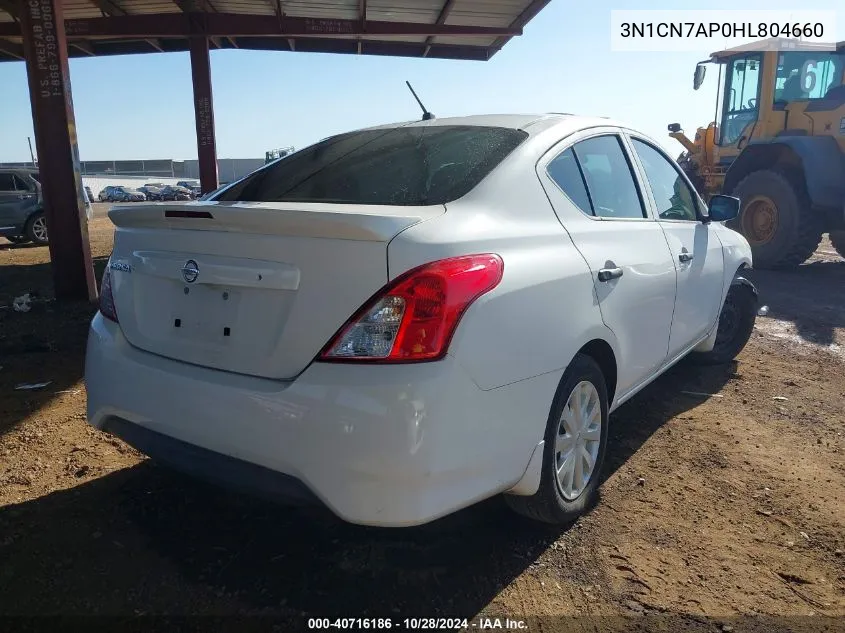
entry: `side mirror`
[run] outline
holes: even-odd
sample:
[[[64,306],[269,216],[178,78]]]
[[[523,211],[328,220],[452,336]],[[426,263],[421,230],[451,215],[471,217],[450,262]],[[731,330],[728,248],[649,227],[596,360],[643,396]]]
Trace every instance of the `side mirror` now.
[[[702,64],[697,64],[694,75],[694,90],[698,90],[702,84],[704,80],[706,73],[706,66]]]
[[[680,124],[678,123],[672,123],[668,125],[668,131],[671,133],[676,133],[681,131],[682,129]]]
[[[741,203],[740,199],[732,196],[722,195],[715,195],[710,198],[708,205],[708,217],[710,221],[722,222],[735,219],[739,214]]]

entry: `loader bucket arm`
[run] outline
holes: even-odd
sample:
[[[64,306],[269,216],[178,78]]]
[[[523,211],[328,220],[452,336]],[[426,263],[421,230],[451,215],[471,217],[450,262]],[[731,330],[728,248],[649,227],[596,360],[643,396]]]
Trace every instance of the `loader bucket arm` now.
[[[681,131],[674,132],[670,132],[669,135],[670,137],[675,139],[683,145],[685,149],[691,153],[695,153],[697,150],[696,145]]]

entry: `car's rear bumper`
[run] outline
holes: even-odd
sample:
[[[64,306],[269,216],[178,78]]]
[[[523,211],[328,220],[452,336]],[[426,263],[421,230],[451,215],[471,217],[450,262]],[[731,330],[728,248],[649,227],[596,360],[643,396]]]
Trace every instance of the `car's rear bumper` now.
[[[157,432],[117,416],[107,416],[102,429],[120,438],[140,451],[162,463],[193,476],[211,481],[232,489],[262,496],[273,500],[286,502],[319,503],[317,497],[299,480],[288,475],[191,444]]]
[[[424,523],[514,486],[522,477],[536,445],[543,435],[548,409],[560,376],[551,374],[482,392],[454,358],[414,365],[358,365],[314,363],[292,382],[262,379],[190,365],[138,350],[127,342],[118,326],[98,314],[91,324],[86,361],[89,421],[93,425],[113,432],[146,453],[188,471],[276,497],[303,497],[288,491],[305,489],[345,521],[371,525],[400,526]]]

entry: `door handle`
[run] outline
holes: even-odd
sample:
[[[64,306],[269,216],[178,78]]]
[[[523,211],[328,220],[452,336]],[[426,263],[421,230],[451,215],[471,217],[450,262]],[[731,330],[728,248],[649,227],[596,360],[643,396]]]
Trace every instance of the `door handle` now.
[[[683,252],[678,255],[678,257],[679,261],[683,263],[689,262],[693,260],[694,256],[692,253],[687,252]]]
[[[620,267],[616,267],[614,268],[603,268],[598,271],[598,280],[601,282],[607,282],[611,280],[619,278],[623,275],[623,269]]]

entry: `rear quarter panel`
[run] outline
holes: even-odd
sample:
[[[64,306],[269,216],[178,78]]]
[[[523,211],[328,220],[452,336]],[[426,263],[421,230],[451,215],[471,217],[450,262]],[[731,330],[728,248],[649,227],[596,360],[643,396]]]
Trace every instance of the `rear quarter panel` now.
[[[616,351],[616,341],[602,321],[589,268],[558,220],[534,171],[534,160],[530,157],[516,157],[505,162],[474,190],[458,201],[448,204],[445,215],[414,226],[399,234],[388,246],[388,269],[391,278],[424,263],[457,255],[491,252],[499,254],[504,260],[504,274],[499,286],[473,303],[463,316],[448,351],[457,359],[482,390],[489,390],[552,372],[561,374],[579,349],[595,338],[606,340]],[[552,390],[543,404],[547,411],[554,394]]]

